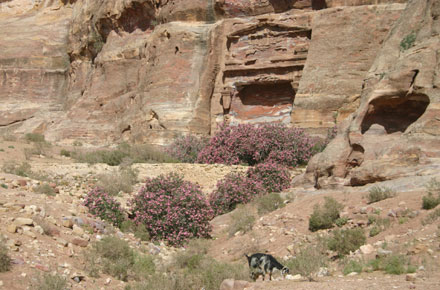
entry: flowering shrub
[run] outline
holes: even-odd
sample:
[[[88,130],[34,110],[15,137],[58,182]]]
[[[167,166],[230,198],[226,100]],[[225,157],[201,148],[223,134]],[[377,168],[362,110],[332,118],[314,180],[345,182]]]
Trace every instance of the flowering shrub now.
[[[249,179],[256,181],[261,181],[264,187],[268,193],[275,192],[280,192],[290,187],[290,179],[291,175],[287,168],[270,160],[265,163],[260,163],[253,167],[248,169],[247,174]]]
[[[296,166],[307,163],[314,151],[312,151],[315,141],[306,134],[302,129],[294,128],[289,128],[282,124],[272,124],[266,123],[258,126],[250,124],[242,124],[233,127],[222,124],[219,127],[219,131],[215,136],[211,138],[209,144],[198,154],[198,162],[205,163],[213,163],[236,164],[245,163],[252,165],[260,163],[268,160],[289,166]]]
[[[209,222],[213,215],[213,211],[198,185],[184,180],[180,175],[173,173],[166,175],[162,175],[156,178],[147,178],[145,185],[141,188],[139,192],[130,202],[135,223],[140,224],[144,224],[152,239],[159,240],[166,240],[170,245],[179,246],[185,242],[192,238],[209,237],[212,228]]]
[[[89,192],[85,198],[83,205],[87,207],[90,213],[102,219],[110,222],[114,225],[119,227],[124,220],[124,216],[123,211],[119,202],[118,202],[112,197],[107,193],[101,189],[97,187]]]
[[[211,206],[214,211],[215,215],[220,215],[232,211],[239,204],[244,204],[249,202],[256,197],[265,194],[266,191],[261,180],[253,180],[247,177],[246,175],[238,173],[230,173],[223,179],[218,182],[215,190],[211,194],[209,200]]]
[[[181,162],[190,163],[194,163],[197,161],[197,157],[199,153],[207,144],[207,140],[198,137],[193,135],[189,135],[187,136],[178,138],[166,149],[166,153],[173,157]]]

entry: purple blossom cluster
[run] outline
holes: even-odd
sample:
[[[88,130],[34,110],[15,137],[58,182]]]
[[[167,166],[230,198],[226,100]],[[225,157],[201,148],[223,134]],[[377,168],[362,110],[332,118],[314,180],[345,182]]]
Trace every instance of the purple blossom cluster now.
[[[245,124],[241,124],[237,126],[228,126],[224,124],[219,125],[219,130],[217,134],[211,138],[207,146],[199,153],[197,161],[201,163],[206,163],[210,164],[217,163],[229,164],[229,165],[245,163],[249,165],[253,165],[267,161],[271,161],[288,166],[296,166],[306,164],[313,154],[313,148],[316,141],[305,133],[304,130],[297,128],[290,128],[282,124],[265,123],[260,125]]]
[[[101,189],[97,187],[89,192],[86,196],[84,200],[83,205],[87,207],[90,213],[102,219],[112,223],[114,225],[119,227],[124,220],[125,219],[121,204],[108,194]]]
[[[207,145],[207,139],[202,138],[192,135],[186,135],[188,136],[183,136],[176,139],[171,145],[167,147],[165,151],[172,157],[183,163],[196,163],[198,155],[203,148]]]
[[[230,173],[223,179],[218,182],[215,190],[211,194],[209,198],[209,202],[216,216],[232,211],[239,204],[244,204],[249,202],[253,199],[258,196],[264,195],[266,192],[262,181],[248,178],[247,174],[239,173]]]
[[[135,197],[130,202],[131,209],[134,216],[135,223],[145,225],[152,239],[157,240],[165,240],[171,245],[176,246],[180,246],[190,239],[200,237],[205,238],[209,237],[213,227],[209,223],[213,216],[213,212],[208,202],[202,192],[198,184],[194,184],[183,180],[182,176],[175,173],[171,173],[154,178],[147,178],[146,182]]]
[[[280,192],[290,187],[291,175],[288,169],[284,166],[276,163],[271,160],[267,161],[268,162],[258,164],[248,169],[247,174],[249,179],[257,181],[261,181],[265,189],[268,193],[273,192]]]

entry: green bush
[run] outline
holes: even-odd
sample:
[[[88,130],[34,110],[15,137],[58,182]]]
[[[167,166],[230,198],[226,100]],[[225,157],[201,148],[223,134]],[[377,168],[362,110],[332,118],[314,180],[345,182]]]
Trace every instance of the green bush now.
[[[322,246],[320,245],[317,246],[309,245],[298,252],[295,257],[290,259],[286,262],[285,266],[289,268],[290,273],[296,273],[300,274],[304,277],[306,277],[311,281],[314,274],[319,271],[320,267],[326,267],[329,261]]]
[[[60,151],[60,155],[63,156],[67,157],[71,157],[71,151],[70,151],[63,149]]]
[[[2,168],[2,170],[6,173],[12,174],[24,177],[30,177],[32,174],[31,166],[29,163],[25,162],[21,163],[20,165],[13,161],[8,161],[10,162],[5,162],[5,163]]]
[[[373,203],[386,199],[393,197],[396,195],[395,191],[389,188],[385,187],[374,186],[369,190],[369,194],[367,196],[367,203],[369,204]]]
[[[349,260],[345,265],[343,269],[343,274],[346,275],[347,275],[353,272],[360,273],[363,271],[364,266],[362,262],[361,261],[353,260]]]
[[[255,199],[255,203],[257,207],[258,213],[259,215],[263,215],[269,213],[278,209],[284,207],[283,198],[277,193],[269,193],[271,194],[264,195]]]
[[[371,267],[373,271],[384,271],[389,274],[393,274],[398,275],[406,273],[411,273],[415,272],[416,268],[411,264],[409,259],[402,255],[393,255],[389,256],[378,256],[373,260],[369,261],[368,265]]]
[[[347,225],[348,219],[349,221],[348,217],[341,217],[337,219],[336,218],[335,222],[334,222],[336,226],[341,227],[345,225],[346,223]]]
[[[36,280],[37,280],[35,285],[33,285],[32,289],[39,290],[65,290],[69,289],[66,279],[57,274],[51,274],[45,273],[44,275],[38,276]]]
[[[366,240],[365,234],[362,229],[356,228],[358,229],[335,230],[332,232],[332,236],[327,239],[327,245],[330,250],[337,252],[339,257],[342,257],[356,250],[361,246],[365,244]]]
[[[231,223],[229,226],[228,230],[229,236],[232,236],[239,231],[245,233],[252,230],[253,226],[255,223],[255,217],[250,210],[246,207],[242,206],[238,206],[236,210],[231,214]]]
[[[0,273],[8,271],[11,269],[11,259],[8,254],[8,250],[3,239],[0,238]]]
[[[403,51],[407,50],[413,46],[415,42],[417,36],[415,32],[411,32],[411,33],[404,37],[400,43],[400,50]]]
[[[423,197],[422,208],[427,210],[435,208],[439,203],[440,205],[440,182],[439,182],[434,178],[430,180],[430,181],[426,186],[427,191],[428,195]]]
[[[100,272],[110,275],[122,281],[127,281],[129,277],[138,280],[154,273],[155,267],[152,258],[149,256],[138,253],[131,249],[127,242],[116,237],[108,236],[99,241],[95,242],[90,250],[86,253],[87,267],[91,276],[98,277]]]
[[[44,135],[37,133],[28,133],[26,134],[25,135],[25,140],[31,142],[46,142]]]
[[[322,229],[327,229],[333,227],[336,220],[340,218],[340,212],[344,206],[331,197],[325,197],[325,202],[323,207],[319,206],[320,205],[315,205],[314,210],[309,220],[309,230],[313,232]]]

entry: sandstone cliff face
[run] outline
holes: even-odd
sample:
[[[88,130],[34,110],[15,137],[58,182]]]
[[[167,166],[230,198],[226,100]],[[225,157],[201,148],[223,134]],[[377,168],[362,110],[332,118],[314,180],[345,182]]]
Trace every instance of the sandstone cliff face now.
[[[440,3],[434,0],[422,1],[409,1],[407,8],[390,33],[365,79],[359,106],[354,114],[344,122],[337,137],[323,153],[315,156],[308,166],[306,177],[318,187],[341,184],[352,185],[362,185],[372,182],[417,174],[423,174],[438,171],[438,163],[440,143],[439,103],[440,91],[439,87]]]
[[[341,1],[297,0],[283,1],[261,0],[221,0],[199,1],[167,0],[40,0],[11,0],[0,2],[0,95],[2,99],[0,110],[0,129],[24,133],[32,131],[44,133],[48,140],[70,142],[77,139],[96,144],[109,144],[123,140],[165,145],[179,134],[194,133],[207,135],[214,132],[218,123],[225,121],[235,124],[245,122],[275,121],[306,128],[312,133],[323,136],[326,131],[355,111],[359,103],[363,80],[389,30],[405,6],[404,1]]]

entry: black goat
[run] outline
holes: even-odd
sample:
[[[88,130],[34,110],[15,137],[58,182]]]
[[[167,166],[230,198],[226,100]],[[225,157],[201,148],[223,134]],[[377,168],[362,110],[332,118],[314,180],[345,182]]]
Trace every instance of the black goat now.
[[[266,274],[269,274],[269,280],[273,279],[272,278],[272,274],[274,269],[280,270],[283,276],[289,273],[289,269],[278,262],[272,255],[260,253],[256,253],[250,256],[245,254],[246,258],[247,258],[250,269],[250,276],[255,282],[261,274],[264,282]]]

